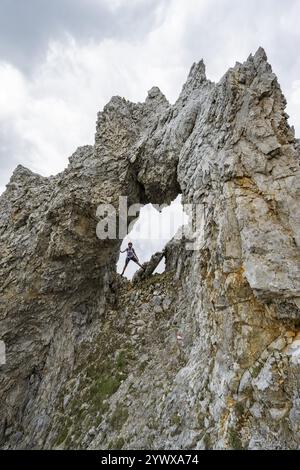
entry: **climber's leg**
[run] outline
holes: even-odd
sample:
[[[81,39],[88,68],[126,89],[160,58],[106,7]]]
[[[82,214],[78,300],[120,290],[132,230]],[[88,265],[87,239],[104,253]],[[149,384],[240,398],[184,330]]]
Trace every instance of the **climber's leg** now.
[[[139,267],[145,271],[145,269],[139,262],[136,258],[132,258],[133,261],[137,264],[138,264]]]
[[[129,258],[126,258],[125,264],[123,270],[121,274],[122,277],[124,273],[130,260]]]

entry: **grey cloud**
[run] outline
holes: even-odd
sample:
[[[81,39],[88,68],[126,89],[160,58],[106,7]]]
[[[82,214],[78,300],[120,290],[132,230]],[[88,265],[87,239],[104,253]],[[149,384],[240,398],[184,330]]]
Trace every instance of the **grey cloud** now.
[[[5,190],[5,186],[8,182],[11,176],[13,168],[14,168],[19,164],[26,164],[26,160],[25,155],[29,155],[31,150],[28,144],[16,133],[13,127],[9,124],[5,124],[1,123],[0,130],[0,164],[1,168],[0,177],[0,194]]]
[[[58,40],[69,34],[79,41],[90,39],[100,40],[104,38],[116,38],[135,39],[146,33],[152,27],[156,17],[156,6],[165,4],[167,0],[146,0],[130,6],[126,2],[114,10],[109,8],[107,3],[100,0],[1,0],[0,5],[0,59],[10,62],[27,72],[31,71],[31,66],[43,57],[50,39]]]
[[[225,55],[230,58],[232,66],[235,60],[244,61],[250,52],[255,52],[259,46],[264,46],[270,61],[285,91],[293,80],[299,79],[300,60],[299,56],[300,38],[299,29],[286,28],[285,23],[286,19],[296,18],[300,16],[300,5],[299,0],[289,0],[289,2],[282,2],[282,0],[253,0],[249,3],[238,0],[214,0],[208,2],[201,18],[201,25],[199,25],[199,17],[189,17],[189,27],[185,32],[184,39],[185,51],[184,58],[187,66],[194,61],[202,57],[208,62],[217,61],[221,63]],[[233,49],[237,46],[241,51],[241,57],[237,57]]]

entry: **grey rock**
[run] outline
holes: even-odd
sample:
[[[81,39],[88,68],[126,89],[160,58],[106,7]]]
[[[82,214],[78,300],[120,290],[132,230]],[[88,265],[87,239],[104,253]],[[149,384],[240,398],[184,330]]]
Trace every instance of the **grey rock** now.
[[[300,445],[299,416],[299,379],[300,217],[299,143],[288,123],[285,111],[286,101],[264,51],[260,49],[242,64],[238,63],[216,84],[206,79],[203,61],[194,64],[176,103],[172,106],[157,87],[151,89],[145,102],[136,104],[114,96],[98,116],[94,146],[80,147],[72,156],[67,169],[56,176],[44,178],[21,166],[17,167],[0,199],[0,339],[6,343],[7,363],[0,368],[0,445],[2,449],[107,448],[140,449],[238,448],[297,449]],[[176,237],[137,274],[132,285],[115,273],[121,240],[99,240],[96,235],[98,204],[109,203],[118,211],[119,196],[127,194],[130,203],[170,203],[181,192],[183,203],[197,205],[202,222],[193,235],[193,247],[186,234],[181,240]],[[167,269],[162,275],[152,275],[164,255]],[[157,299],[158,315],[153,312],[152,298]],[[189,228],[195,227],[195,217],[191,213]]]

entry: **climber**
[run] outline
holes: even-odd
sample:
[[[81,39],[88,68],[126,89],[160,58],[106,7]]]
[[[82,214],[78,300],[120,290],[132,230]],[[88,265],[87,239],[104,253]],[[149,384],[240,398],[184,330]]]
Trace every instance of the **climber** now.
[[[129,241],[128,246],[125,250],[121,251],[120,249],[120,253],[128,252],[127,253],[125,263],[121,276],[123,276],[128,264],[130,261],[134,261],[137,264],[144,270],[146,269],[139,263],[139,260],[133,247],[133,245],[131,241],[130,243]]]

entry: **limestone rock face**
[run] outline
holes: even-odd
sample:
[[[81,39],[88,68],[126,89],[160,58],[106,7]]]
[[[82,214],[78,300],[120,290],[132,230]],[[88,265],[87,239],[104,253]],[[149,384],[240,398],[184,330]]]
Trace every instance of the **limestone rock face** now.
[[[151,256],[151,259],[143,264],[143,268],[138,270],[134,275],[132,279],[132,283],[137,283],[153,274],[153,273],[161,261],[164,257],[164,252],[157,252]]]
[[[95,145],[79,148],[70,159],[69,167],[56,177],[44,178],[18,166],[0,200],[0,338],[6,345],[7,361],[0,369],[0,442],[3,449],[42,448],[129,448],[169,449],[240,448],[295,449],[300,447],[300,203],[299,143],[287,121],[285,99],[263,49],[242,64],[238,63],[216,85],[206,79],[203,61],[194,65],[176,103],[171,106],[157,87],[151,89],[145,102],[136,104],[114,96],[98,117]],[[102,203],[109,204],[118,212],[119,196],[128,196],[128,203],[168,203],[182,192],[183,202],[197,208],[197,218],[191,208],[190,226],[193,230],[193,240],[175,239],[147,265],[148,273],[137,276],[134,285],[114,273],[121,240],[99,240],[96,235],[97,207]],[[163,255],[166,261],[166,271],[161,275],[151,273]]]

